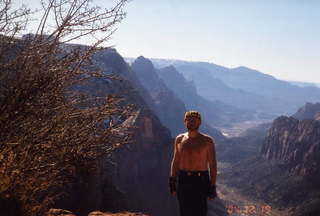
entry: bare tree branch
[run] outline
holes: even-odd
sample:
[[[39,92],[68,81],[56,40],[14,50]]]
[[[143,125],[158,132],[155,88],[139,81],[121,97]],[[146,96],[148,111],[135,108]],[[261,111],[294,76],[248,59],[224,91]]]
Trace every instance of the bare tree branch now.
[[[113,95],[96,96],[87,92],[81,91],[81,86],[86,86],[93,78],[114,79],[114,77],[103,75],[92,65],[91,56],[101,48],[97,47],[114,33],[115,27],[125,16],[123,10],[126,0],[120,0],[112,8],[104,10],[96,6],[92,6],[91,0],[42,0],[43,14],[35,34],[30,34],[21,39],[16,38],[28,24],[33,14],[30,10],[24,7],[15,10],[11,8],[12,4],[11,0],[0,0],[0,141],[0,199],[9,197],[19,199],[23,204],[25,215],[42,215],[63,193],[58,194],[51,192],[50,187],[61,188],[76,176],[77,170],[81,168],[94,169],[96,160],[103,155],[111,154],[114,150],[127,143],[131,142],[132,135],[129,127],[122,125],[121,121],[107,125],[106,121],[113,118],[125,120],[134,114],[134,106],[123,104],[123,98]],[[73,42],[89,35],[93,39],[91,46],[68,45],[64,42]]]

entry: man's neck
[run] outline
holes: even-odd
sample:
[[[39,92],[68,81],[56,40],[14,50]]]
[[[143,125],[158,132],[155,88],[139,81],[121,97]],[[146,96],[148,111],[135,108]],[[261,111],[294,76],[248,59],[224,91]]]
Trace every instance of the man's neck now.
[[[198,136],[199,134],[200,133],[196,130],[191,130],[193,131],[189,130],[188,133],[188,137],[193,138]]]

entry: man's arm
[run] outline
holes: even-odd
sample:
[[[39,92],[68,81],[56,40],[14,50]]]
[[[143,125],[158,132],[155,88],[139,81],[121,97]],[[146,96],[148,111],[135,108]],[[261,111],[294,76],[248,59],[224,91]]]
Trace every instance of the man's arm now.
[[[175,140],[174,147],[174,151],[173,158],[171,163],[171,167],[170,176],[175,177],[177,176],[179,170],[178,163],[179,165],[180,155],[178,149],[178,144],[181,140],[181,136],[177,136]]]
[[[216,185],[217,171],[217,166],[216,155],[215,144],[212,138],[209,138],[208,141],[208,152],[207,157],[208,155],[208,161],[210,172],[210,177],[211,185]]]
[[[169,181],[169,186],[171,194],[175,195],[177,191],[176,185],[177,181],[177,177],[179,169],[179,165],[180,155],[178,150],[178,146],[177,146],[181,139],[178,135],[175,140],[174,147],[174,151],[173,158],[171,163],[171,167]]]

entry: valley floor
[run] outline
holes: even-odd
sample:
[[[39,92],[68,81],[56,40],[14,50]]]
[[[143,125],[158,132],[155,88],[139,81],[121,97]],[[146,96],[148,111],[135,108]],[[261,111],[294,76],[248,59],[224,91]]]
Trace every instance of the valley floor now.
[[[223,184],[218,183],[217,185],[218,195],[219,199],[215,199],[214,201],[209,201],[209,211],[208,216],[220,216],[224,215],[237,216],[286,216],[290,215],[288,210],[283,210],[277,209],[265,202],[258,200],[245,196],[238,192],[237,188],[231,188]],[[223,171],[228,168],[228,163],[218,163],[218,167],[219,173],[225,172]]]
[[[237,137],[238,137],[247,130],[251,128],[253,128],[261,124],[266,123],[272,122],[272,120],[270,119],[262,119],[258,120],[246,121],[243,122],[231,124],[233,125],[230,127],[215,127],[218,129],[222,132],[222,134],[228,138]]]

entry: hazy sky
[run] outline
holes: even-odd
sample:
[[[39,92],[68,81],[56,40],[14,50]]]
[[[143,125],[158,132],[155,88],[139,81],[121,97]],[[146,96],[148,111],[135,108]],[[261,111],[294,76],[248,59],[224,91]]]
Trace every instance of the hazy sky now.
[[[315,82],[320,83],[320,1],[303,0],[200,0],[133,0],[126,6],[127,18],[119,25],[118,30],[111,42],[115,44],[116,48],[123,56],[134,57],[140,56],[199,61],[206,61],[229,67],[246,66],[274,76],[281,79]]]
[[[110,43],[114,45],[121,55],[127,57],[137,57],[141,55],[148,57],[212,62],[223,66],[230,67],[246,66],[274,76],[280,79],[314,82],[320,83],[320,0],[131,0],[126,7],[127,15],[126,19],[118,25],[118,29]],[[103,6],[107,0],[93,0]],[[34,5],[38,0],[29,0],[30,5]]]

